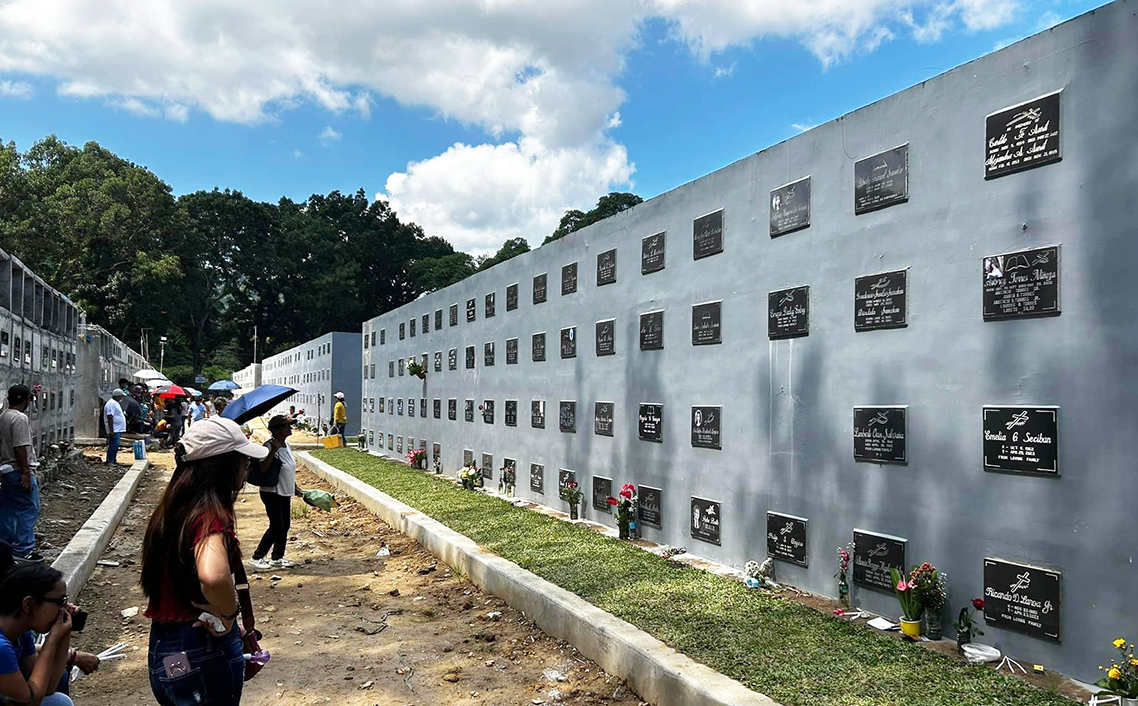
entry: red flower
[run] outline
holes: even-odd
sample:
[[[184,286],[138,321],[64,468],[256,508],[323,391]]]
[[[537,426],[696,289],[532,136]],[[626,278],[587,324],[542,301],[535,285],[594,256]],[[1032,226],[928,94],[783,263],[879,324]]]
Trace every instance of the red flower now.
[[[626,489],[622,489],[619,494],[621,496],[627,499],[631,500],[632,495],[631,491]]]
[[[982,598],[975,598],[972,602],[974,608],[981,611],[984,610],[985,604]]]
[[[616,506],[619,502],[613,497],[608,497],[606,501],[608,505],[612,506]]]

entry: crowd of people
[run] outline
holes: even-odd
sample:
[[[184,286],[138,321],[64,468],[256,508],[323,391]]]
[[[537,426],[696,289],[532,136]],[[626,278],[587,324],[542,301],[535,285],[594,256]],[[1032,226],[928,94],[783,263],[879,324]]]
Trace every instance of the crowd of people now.
[[[123,435],[128,432],[140,435],[148,435],[158,441],[163,448],[173,448],[192,424],[214,416],[219,416],[230,401],[226,392],[216,392],[207,397],[199,393],[182,395],[157,390],[149,390],[144,383],[132,384],[124,378],[119,380],[119,387],[112,390],[102,410],[107,439],[107,455],[105,463],[110,464],[116,463]]]

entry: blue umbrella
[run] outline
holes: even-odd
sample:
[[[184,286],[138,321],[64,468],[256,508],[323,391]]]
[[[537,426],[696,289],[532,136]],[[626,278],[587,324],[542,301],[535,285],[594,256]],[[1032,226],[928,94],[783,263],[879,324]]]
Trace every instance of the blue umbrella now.
[[[278,403],[296,394],[297,390],[289,387],[277,385],[263,385],[254,389],[227,405],[222,413],[223,417],[231,419],[239,424],[260,415],[274,407]]]
[[[215,382],[208,387],[208,390],[213,391],[221,391],[239,389],[241,386],[230,380],[220,380]]]

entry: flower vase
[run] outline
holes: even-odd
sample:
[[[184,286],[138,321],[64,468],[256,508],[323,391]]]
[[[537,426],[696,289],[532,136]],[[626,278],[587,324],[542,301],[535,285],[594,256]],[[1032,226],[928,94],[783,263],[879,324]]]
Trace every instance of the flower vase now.
[[[619,539],[624,540],[629,540],[629,528],[628,523],[619,523],[618,528],[618,533]]]
[[[570,519],[574,521],[578,519],[578,505],[574,504],[570,506]]]
[[[967,629],[963,630],[959,630],[957,636],[958,651],[963,655],[963,646],[971,643],[971,631]]]
[[[511,484],[506,486],[506,496],[511,498],[514,497],[514,485]]]
[[[425,380],[426,376],[426,372],[420,372],[417,376],[420,380]]]
[[[1122,706],[1138,706],[1138,698],[1122,698],[1121,701]]]
[[[849,609],[850,607],[849,586],[847,582],[841,581],[839,584],[839,602],[844,609]]]
[[[925,610],[925,620],[926,626],[925,635],[930,640],[939,640],[943,638],[941,613],[940,610],[930,610]]]
[[[921,623],[920,619],[913,621],[902,618],[900,620],[902,634],[914,640],[920,640]]]

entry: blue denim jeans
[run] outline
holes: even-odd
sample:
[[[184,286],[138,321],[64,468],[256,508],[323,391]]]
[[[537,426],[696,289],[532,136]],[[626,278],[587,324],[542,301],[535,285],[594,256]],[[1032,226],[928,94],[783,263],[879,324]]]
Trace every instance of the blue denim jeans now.
[[[194,628],[190,622],[172,623],[151,622],[149,657],[149,675],[152,693],[160,706],[236,706],[240,702],[244,679],[245,664],[239,630],[236,625],[225,637],[213,637],[204,627]],[[188,673],[171,678],[167,674],[163,661],[167,656],[176,655],[185,652],[191,669]]]
[[[31,475],[32,485],[31,493],[27,492],[21,484],[21,473],[17,471],[3,474],[0,480],[0,540],[9,544],[16,556],[26,556],[34,550],[35,540],[34,527],[40,513],[40,501],[38,484],[35,474]]]
[[[117,456],[119,451],[121,436],[121,432],[108,432],[107,443],[107,449],[106,464],[113,464],[117,463]]]

